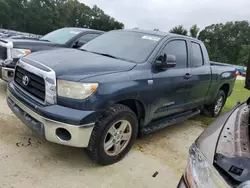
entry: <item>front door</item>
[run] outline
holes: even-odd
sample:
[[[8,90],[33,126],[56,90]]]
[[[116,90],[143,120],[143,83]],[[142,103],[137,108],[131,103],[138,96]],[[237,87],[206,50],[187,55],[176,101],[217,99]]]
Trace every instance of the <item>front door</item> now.
[[[152,106],[153,110],[153,119],[159,119],[170,115],[176,113],[184,111],[186,107],[185,106],[186,100],[188,96],[189,90],[188,81],[190,77],[191,73],[191,68],[187,65],[189,64],[188,57],[189,57],[187,47],[187,41],[183,39],[174,39],[168,41],[162,51],[160,55],[174,55],[176,58],[176,67],[172,68],[162,71],[153,70],[153,82],[154,82],[153,86],[156,93],[157,98],[153,99],[154,101]]]

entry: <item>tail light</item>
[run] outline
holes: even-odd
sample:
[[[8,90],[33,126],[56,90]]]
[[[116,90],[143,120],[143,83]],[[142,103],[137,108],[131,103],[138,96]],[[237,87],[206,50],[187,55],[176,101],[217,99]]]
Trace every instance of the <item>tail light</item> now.
[[[236,78],[239,74],[239,73],[236,69],[234,73],[234,74]]]

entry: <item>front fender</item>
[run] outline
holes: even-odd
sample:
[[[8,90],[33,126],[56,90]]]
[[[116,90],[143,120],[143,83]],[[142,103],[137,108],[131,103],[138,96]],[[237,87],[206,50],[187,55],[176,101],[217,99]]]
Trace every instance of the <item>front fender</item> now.
[[[146,109],[146,104],[147,104],[144,100],[145,93],[148,89],[148,84],[146,84],[141,81],[123,81],[125,82],[121,82],[105,83],[101,84],[96,93],[87,101],[86,102],[86,108],[97,109],[106,109],[112,105],[121,101],[131,99],[140,101],[145,107]]]

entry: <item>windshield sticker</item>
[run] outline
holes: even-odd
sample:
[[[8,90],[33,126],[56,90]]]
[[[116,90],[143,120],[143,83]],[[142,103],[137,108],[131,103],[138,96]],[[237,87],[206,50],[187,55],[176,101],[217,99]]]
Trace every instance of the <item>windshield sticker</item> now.
[[[76,34],[76,35],[80,33],[79,31],[70,31],[71,34]]]
[[[146,35],[141,38],[144,39],[155,41],[158,41],[162,38],[153,36],[146,36]]]

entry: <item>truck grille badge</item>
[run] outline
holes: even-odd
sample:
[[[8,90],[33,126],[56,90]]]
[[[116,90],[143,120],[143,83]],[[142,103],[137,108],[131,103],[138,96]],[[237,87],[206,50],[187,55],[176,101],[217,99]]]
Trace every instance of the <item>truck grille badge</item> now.
[[[23,75],[22,82],[25,87],[26,86],[29,84],[29,77],[25,75],[24,77]]]

